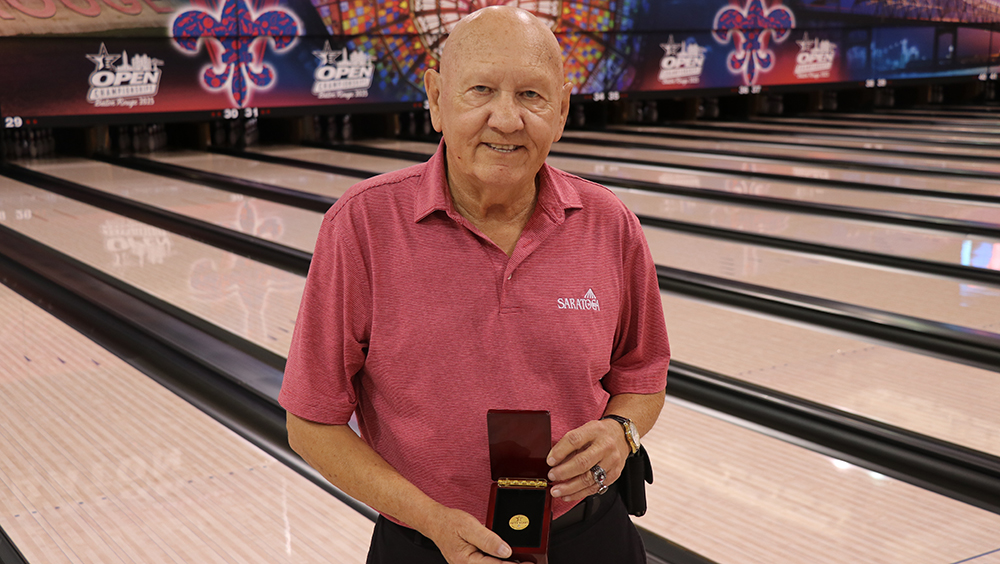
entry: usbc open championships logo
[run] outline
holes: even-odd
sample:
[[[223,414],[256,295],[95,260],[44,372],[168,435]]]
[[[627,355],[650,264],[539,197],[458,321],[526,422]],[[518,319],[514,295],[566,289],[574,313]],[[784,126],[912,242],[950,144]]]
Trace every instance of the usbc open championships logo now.
[[[659,44],[664,51],[664,55],[661,59],[658,79],[661,84],[668,85],[677,84],[682,85],[695,84],[699,83],[704,68],[706,48],[699,45],[692,39],[676,43],[672,34],[667,43]]]
[[[338,50],[332,50],[329,41],[325,41],[323,50],[313,50],[313,54],[320,61],[314,72],[314,82],[312,90],[313,95],[321,99],[336,98],[347,99],[367,97],[374,77],[374,65],[371,56],[359,50],[350,52],[345,48]]]
[[[144,54],[135,54],[130,59],[128,53],[124,51],[120,54],[110,54],[103,42],[98,53],[85,56],[95,64],[95,68],[90,75],[87,101],[98,107],[120,106],[129,108],[139,105],[148,106],[154,103],[162,74],[160,67],[164,62]]]

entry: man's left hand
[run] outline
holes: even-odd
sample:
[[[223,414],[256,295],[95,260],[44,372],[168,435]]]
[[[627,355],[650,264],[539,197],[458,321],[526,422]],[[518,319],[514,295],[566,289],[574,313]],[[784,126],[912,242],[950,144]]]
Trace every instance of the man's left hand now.
[[[606,472],[605,486],[615,482],[621,474],[630,451],[621,424],[612,419],[591,421],[567,433],[551,450],[547,458],[548,464],[553,467],[548,474],[549,481],[553,482],[552,495],[567,501],[577,501],[598,492],[600,486],[595,481],[590,469],[599,464]]]

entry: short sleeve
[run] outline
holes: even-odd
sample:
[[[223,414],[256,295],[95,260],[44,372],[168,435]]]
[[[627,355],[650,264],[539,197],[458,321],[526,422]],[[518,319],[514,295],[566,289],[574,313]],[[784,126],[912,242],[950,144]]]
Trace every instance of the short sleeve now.
[[[289,412],[304,419],[325,424],[347,424],[357,405],[357,396],[354,381],[364,366],[371,327],[371,280],[369,262],[366,258],[367,237],[362,221],[352,215],[353,206],[345,194],[326,214],[319,234],[298,313],[278,402]]]
[[[627,220],[622,239],[622,292],[619,322],[611,359],[610,371],[602,380],[603,387],[612,395],[626,393],[649,394],[665,390],[670,351],[655,265],[638,220],[631,212],[627,212]]]

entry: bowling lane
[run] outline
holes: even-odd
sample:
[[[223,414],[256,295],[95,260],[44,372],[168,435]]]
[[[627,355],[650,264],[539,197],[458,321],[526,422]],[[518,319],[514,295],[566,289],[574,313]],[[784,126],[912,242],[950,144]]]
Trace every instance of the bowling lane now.
[[[910,115],[934,117],[953,117],[987,119],[1000,121],[1000,106],[974,106],[970,105],[954,106],[948,106],[943,105],[939,106],[916,108],[895,108],[881,112],[890,115],[895,115],[906,116]]]
[[[644,190],[618,188],[611,185],[611,189],[637,215],[680,221],[709,226],[774,236],[793,240],[896,256],[988,269],[1000,270],[1000,239],[867,221],[819,216],[753,207],[719,203],[700,199],[668,195]]]
[[[296,314],[304,284],[304,278],[137,221],[0,176],[0,220],[5,225],[105,273],[282,356],[287,354]]]
[[[847,165],[862,165],[898,168],[910,171],[945,172],[955,172],[994,175],[1000,175],[1000,163],[939,156],[913,156],[885,153],[874,153],[870,150],[854,149],[804,147],[774,142],[767,143],[757,142],[751,144],[725,141],[678,139],[644,136],[637,136],[607,131],[566,131],[554,150],[560,150],[566,144],[570,144],[574,141],[592,141],[628,143],[636,143],[680,151],[716,151],[741,155],[750,155],[760,158],[784,159],[789,157],[824,163]]]
[[[676,360],[831,407],[981,451],[1000,457],[1000,410],[995,409],[1000,396],[997,386],[997,373],[885,345],[852,335],[680,296],[663,293],[662,298],[672,352]]]
[[[820,256],[739,243],[644,226],[644,232],[656,264],[839,302],[990,332],[1000,341],[1000,286],[975,285],[976,291],[971,291],[970,285],[959,280],[879,267]]]
[[[688,167],[704,168],[724,177],[735,175],[740,176],[734,186],[743,186],[748,182],[765,185],[766,180],[753,177],[756,173],[789,177],[788,183],[805,182],[807,186],[811,179],[829,180],[858,185],[858,190],[863,192],[866,185],[941,192],[941,198],[947,198],[949,193],[978,195],[993,197],[1000,196],[1000,185],[994,180],[956,177],[951,175],[919,174],[911,172],[887,173],[855,170],[824,164],[819,165],[782,163],[773,160],[679,152],[662,149],[647,149],[589,145],[562,141],[552,146],[559,154],[550,156],[547,162],[570,173],[642,180],[669,184],[670,174],[700,175],[702,171],[695,171]],[[434,145],[429,143],[392,140],[370,140],[359,144],[383,149],[426,153],[433,150]],[[626,162],[639,159],[649,164],[633,164]],[[658,172],[669,173],[662,180],[658,179]]]
[[[39,172],[142,203],[197,219],[232,230],[285,245],[295,249],[311,252],[314,247],[322,217],[320,213],[187,182],[125,168],[98,161],[73,158],[21,161],[21,165]]]
[[[245,562],[302,563],[363,563],[373,526],[369,520],[119,359],[6,287],[0,287],[0,395],[0,500],[0,524],[29,562],[51,564],[88,563],[195,564]]]
[[[988,135],[978,135],[885,129],[872,129],[825,127],[817,126],[808,127],[756,121],[744,122],[730,122],[699,121],[680,124],[684,131],[738,130],[770,134],[780,134],[793,137],[784,137],[789,140],[800,136],[818,139],[837,138],[878,139],[904,140],[920,143],[954,143],[959,144],[997,146],[997,137]]]
[[[973,237],[947,232],[864,221],[767,210],[763,208],[721,203],[636,189],[628,189],[608,185],[636,214],[776,236],[796,240],[897,256],[1000,270],[1000,239]],[[702,187],[705,176],[701,173],[641,165],[604,161],[550,157],[548,163],[561,169],[577,173],[690,187]],[[434,144],[380,140],[363,143],[369,146],[427,154],[435,148]],[[732,192],[758,194],[767,186],[766,182],[734,179],[725,186]],[[392,170],[389,163],[373,162],[375,172]],[[316,163],[332,157],[315,154],[311,148],[309,155]],[[295,152],[283,147],[282,153],[296,159]],[[976,215],[964,219],[977,220],[983,216]]]
[[[842,113],[832,114],[834,119],[841,118],[852,120],[865,120],[877,122],[915,124],[925,124],[944,127],[953,126],[994,127],[1000,126],[1000,119],[996,116],[985,116],[965,117],[946,114],[926,114],[921,115],[900,113],[889,110],[866,113]]]
[[[642,441],[653,453],[655,480],[647,489],[650,511],[635,522],[720,564],[879,564],[958,563],[1000,549],[1000,517],[852,465],[719,420],[669,399],[656,426]]]
[[[168,164],[212,172],[246,180],[285,187],[335,198],[339,197],[351,186],[360,179],[354,177],[288,167],[215,153],[192,151],[178,151],[146,154],[145,158]]]
[[[346,152],[334,152],[331,156],[331,151],[321,148],[314,148],[298,146],[265,146],[248,148],[247,153],[258,153],[280,157],[292,158],[320,164],[337,166],[380,173],[398,170],[416,164],[411,160],[369,156],[361,154]]]
[[[812,126],[839,127],[851,129],[867,129],[878,128],[915,131],[922,131],[953,134],[994,135],[1000,133],[1000,126],[978,125],[973,124],[961,125],[938,125],[927,123],[908,123],[897,121],[878,120],[869,114],[836,114],[827,117],[811,118],[787,117],[756,117],[755,121],[770,123],[790,124]]]
[[[1000,149],[940,144],[932,144],[923,139],[918,142],[905,142],[886,140],[857,139],[796,133],[792,135],[781,136],[780,144],[802,146],[816,146],[880,152],[901,152],[914,155],[928,155],[958,157],[1000,158]],[[777,140],[773,134],[749,133],[742,133],[730,131],[692,129],[680,127],[621,125],[606,129],[624,133],[647,133],[669,138],[674,137],[696,138],[710,140],[774,144]],[[636,137],[637,141],[643,137]]]

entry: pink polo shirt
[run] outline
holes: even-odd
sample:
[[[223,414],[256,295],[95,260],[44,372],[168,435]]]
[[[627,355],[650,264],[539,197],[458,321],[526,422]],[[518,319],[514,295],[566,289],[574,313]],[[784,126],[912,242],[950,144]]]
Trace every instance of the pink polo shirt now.
[[[665,389],[669,349],[654,265],[637,219],[608,189],[545,165],[539,173],[540,186],[536,208],[510,258],[454,209],[447,186],[443,144],[428,162],[362,181],[340,198],[324,218],[302,300],[279,399],[282,406],[299,417],[324,424],[346,424],[356,411],[362,438],[405,477],[442,505],[465,510],[485,523],[491,482],[486,421],[488,409],[550,410],[553,444],[569,431],[601,416],[611,394],[656,392]],[[552,507],[557,518],[573,506],[556,498]]]

